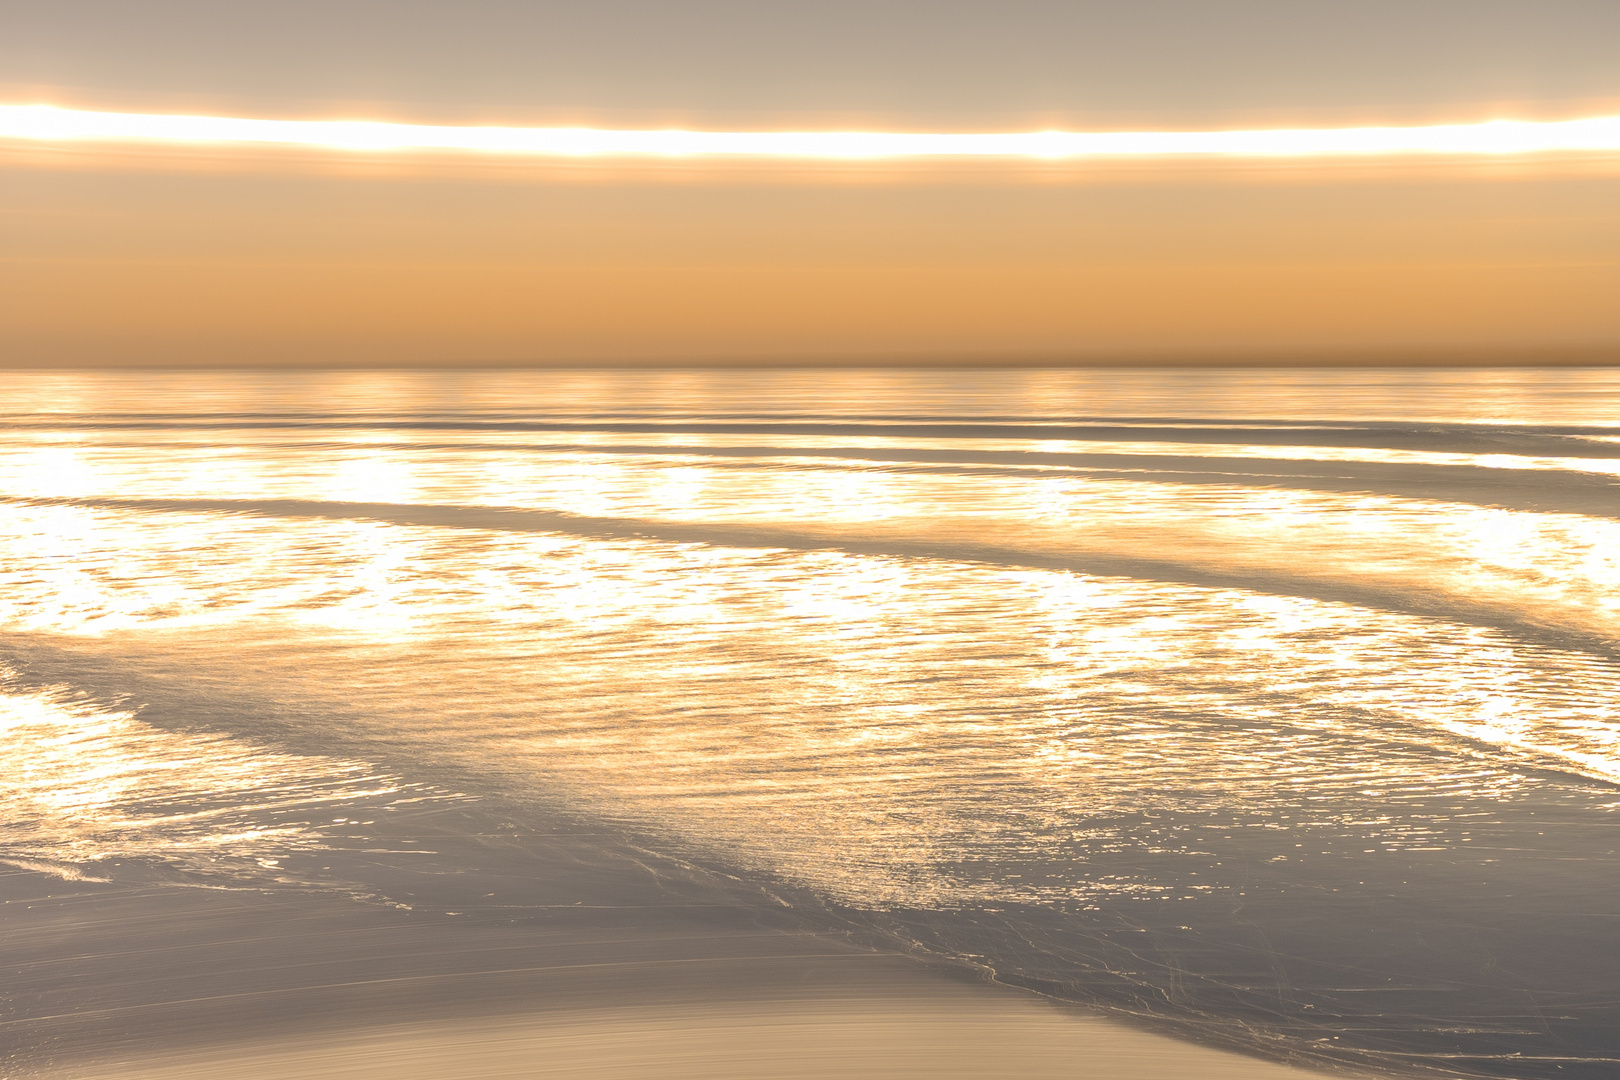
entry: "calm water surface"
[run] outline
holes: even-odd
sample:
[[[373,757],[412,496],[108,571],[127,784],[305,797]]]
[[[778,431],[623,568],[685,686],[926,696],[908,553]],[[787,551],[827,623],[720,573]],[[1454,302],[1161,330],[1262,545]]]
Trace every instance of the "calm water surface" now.
[[[381,815],[435,802],[589,821],[920,949],[981,964],[1005,980],[1138,1016],[1146,1023],[1277,1054],[1445,1075],[1600,1077],[1620,1070],[1620,371],[115,374],[5,374],[0,420],[0,859],[70,878],[102,877],[123,860],[155,862],[195,884],[332,892],[407,908],[429,902],[368,877],[363,848]]]

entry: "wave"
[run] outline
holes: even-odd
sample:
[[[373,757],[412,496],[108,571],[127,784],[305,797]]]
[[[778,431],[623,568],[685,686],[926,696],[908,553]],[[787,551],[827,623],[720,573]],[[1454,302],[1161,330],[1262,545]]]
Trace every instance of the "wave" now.
[[[1065,475],[1101,480],[1146,480],[1185,485],[1229,485],[1307,491],[1374,494],[1527,511],[1620,518],[1620,472],[1506,465],[1448,464],[1201,454],[1139,453],[1084,453],[1025,450],[896,449],[869,447],[662,444],[417,442],[396,444],[367,442],[368,451],[559,454],[641,458],[660,461],[695,459],[744,468],[770,468],[769,462],[782,462],[796,469],[844,469],[847,463],[876,465],[893,474],[1006,476],[1027,479]],[[301,450],[349,450],[347,443],[301,444]]]
[[[325,833],[349,819],[331,814],[369,813],[426,795],[446,797],[363,762],[279,751],[252,740],[206,732],[169,731],[141,721],[134,709],[110,707],[82,697],[61,686],[30,687],[0,667],[0,772],[7,780],[0,794],[0,863],[51,874],[70,881],[106,881],[95,869],[128,858],[149,859],[210,880],[243,883],[292,880],[296,872],[288,863],[325,847]]]
[[[0,505],[76,507],[105,510],[381,523],[420,528],[563,534],[588,539],[799,551],[836,551],[850,554],[1050,570],[1315,599],[1500,629],[1540,641],[1612,655],[1620,653],[1613,587],[1579,578],[1559,583],[1544,570],[1529,574],[1525,567],[1464,565],[1401,553],[1368,551],[1354,535],[1339,547],[1316,543],[1303,533],[1280,537],[1284,545],[1221,544],[1221,537],[1168,524],[1155,529],[1140,524],[1123,533],[1106,530],[1041,532],[1014,524],[997,533],[980,523],[952,526],[939,521],[827,525],[689,521],[588,515],[519,507],[349,502],[293,499],[81,498],[0,498]],[[1570,559],[1579,568],[1584,558],[1578,550]]]
[[[70,425],[76,430],[297,430],[531,432],[585,432],[611,434],[704,435],[756,435],[784,437],[970,439],[1037,441],[1162,442],[1202,446],[1226,445],[1328,447],[1584,458],[1620,457],[1620,427],[1609,425],[1568,425],[1302,421],[1268,420],[1234,423],[1195,417],[1160,417],[1000,422],[980,417],[921,420],[915,417],[867,418],[860,420],[550,418],[517,419],[470,416],[364,418],[353,414],[291,414],[73,415]],[[64,419],[34,415],[6,417],[6,426],[19,430],[61,428]]]
[[[974,475],[1029,479],[1069,476],[1098,480],[1145,480],[1190,486],[1233,485],[1270,489],[1384,495],[1532,512],[1569,513],[1608,518],[1620,517],[1620,467],[1584,470],[1572,459],[1512,459],[1528,463],[1523,467],[1500,460],[1492,464],[1374,461],[1337,457],[1326,460],[1242,455],[921,448],[666,444],[554,442],[525,444],[459,441],[455,442],[365,443],[368,452],[558,455],[637,458],[659,463],[700,460],[712,467],[767,469],[778,463],[799,470],[840,469],[867,464],[896,475]],[[339,441],[301,441],[295,449],[305,453],[353,451],[353,444]],[[193,450],[192,444],[141,442],[139,450]]]

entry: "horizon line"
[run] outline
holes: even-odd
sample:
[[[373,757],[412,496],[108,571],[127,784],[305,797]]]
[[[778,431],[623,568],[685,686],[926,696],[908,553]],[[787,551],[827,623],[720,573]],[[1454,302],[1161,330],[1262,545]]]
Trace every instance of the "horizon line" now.
[[[1479,369],[1620,369],[1620,343],[1604,345],[1485,348],[1464,346],[1194,350],[1082,353],[1002,352],[745,355],[705,354],[671,355],[367,358],[183,360],[57,358],[52,360],[0,359],[0,371],[137,370],[419,371],[438,370],[800,370],[901,369],[978,370],[1185,369]]]
[[[12,142],[280,146],[357,153],[428,151],[537,158],[683,159],[690,158],[867,161],[959,158],[1046,161],[1121,158],[1265,158],[1409,156],[1509,156],[1620,151],[1620,115],[1549,121],[1500,119],[1454,124],[1312,128],[1268,128],[1192,131],[1129,131],[897,132],[836,130],[726,131],[539,126],[450,125],[367,120],[303,120],[83,110],[44,104],[0,104],[0,140]]]

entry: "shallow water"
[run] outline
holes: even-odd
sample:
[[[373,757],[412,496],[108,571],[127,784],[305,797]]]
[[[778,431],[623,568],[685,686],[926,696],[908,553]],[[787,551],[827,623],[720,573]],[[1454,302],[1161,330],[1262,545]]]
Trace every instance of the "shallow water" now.
[[[1620,371],[1186,372],[8,373],[0,418],[0,859],[82,880],[134,859],[212,886],[346,892],[368,902],[489,914],[475,897],[404,895],[362,855],[385,830],[394,853],[414,843],[376,822],[411,806],[482,806],[514,826],[562,815],[769,889],[765,903],[826,905],[824,917],[992,969],[1001,978],[1270,1054],[1451,1074],[1607,1077],[1620,1067],[1620,899],[1615,892],[1620,763]]]

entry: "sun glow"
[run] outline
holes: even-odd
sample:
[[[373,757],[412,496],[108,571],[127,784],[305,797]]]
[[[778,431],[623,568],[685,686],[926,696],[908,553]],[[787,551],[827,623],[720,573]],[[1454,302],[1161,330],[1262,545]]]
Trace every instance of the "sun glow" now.
[[[1554,121],[1501,120],[1449,125],[1207,131],[941,133],[854,131],[716,131],[429,125],[359,120],[288,120],[76,110],[44,105],[0,105],[0,140],[38,142],[229,144],[301,147],[353,152],[442,151],[549,158],[760,158],[826,160],[886,160],[936,158],[1059,160],[1144,157],[1313,157],[1395,155],[1509,155],[1620,151],[1620,116]]]

